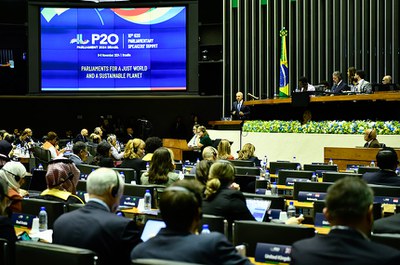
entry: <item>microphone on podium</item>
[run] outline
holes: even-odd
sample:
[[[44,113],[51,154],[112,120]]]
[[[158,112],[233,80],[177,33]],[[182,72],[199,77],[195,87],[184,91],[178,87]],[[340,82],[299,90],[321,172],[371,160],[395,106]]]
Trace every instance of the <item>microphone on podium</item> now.
[[[250,93],[247,93],[248,97],[249,95],[253,100],[257,100],[260,98],[258,97],[257,97]]]

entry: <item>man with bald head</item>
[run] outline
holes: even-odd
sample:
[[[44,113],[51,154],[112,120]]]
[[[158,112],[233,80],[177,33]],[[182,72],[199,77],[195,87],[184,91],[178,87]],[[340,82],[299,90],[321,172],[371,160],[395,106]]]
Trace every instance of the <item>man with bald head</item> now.
[[[237,92],[236,95],[236,101],[233,102],[231,113],[234,120],[245,120],[249,118],[250,114],[250,110],[249,106],[244,105],[243,93],[241,92]]]
[[[392,77],[389,75],[385,75],[382,79],[382,84],[391,84],[392,82]]]

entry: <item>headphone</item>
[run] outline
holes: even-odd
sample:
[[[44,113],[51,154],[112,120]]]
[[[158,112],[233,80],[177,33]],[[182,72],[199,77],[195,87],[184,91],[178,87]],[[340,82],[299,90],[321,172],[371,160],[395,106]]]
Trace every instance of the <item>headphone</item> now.
[[[119,178],[119,173],[116,171],[115,170],[117,180],[116,185],[112,188],[111,193],[112,196],[115,197],[116,197],[119,190],[120,183]]]
[[[15,181],[18,182],[20,181],[21,177],[9,171],[4,169],[5,168],[2,168],[0,169],[12,175],[13,176],[14,176]]]

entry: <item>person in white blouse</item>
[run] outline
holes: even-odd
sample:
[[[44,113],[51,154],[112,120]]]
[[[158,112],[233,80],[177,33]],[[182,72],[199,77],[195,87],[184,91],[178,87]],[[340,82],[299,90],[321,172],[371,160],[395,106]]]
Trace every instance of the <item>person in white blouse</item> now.
[[[197,130],[199,126],[200,125],[196,124],[193,127],[193,136],[188,143],[188,147],[192,149],[194,149],[198,148],[198,143],[200,138],[197,133]]]
[[[117,161],[122,159],[124,154],[124,152],[121,152],[121,148],[117,140],[117,138],[115,134],[109,134],[107,138],[108,144],[109,142],[111,146],[112,158]]]

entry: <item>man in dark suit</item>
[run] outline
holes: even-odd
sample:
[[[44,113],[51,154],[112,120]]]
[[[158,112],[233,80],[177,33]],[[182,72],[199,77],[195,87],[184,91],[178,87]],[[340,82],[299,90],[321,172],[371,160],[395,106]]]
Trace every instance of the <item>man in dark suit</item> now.
[[[344,91],[348,90],[348,86],[343,80],[343,78],[341,72],[337,71],[335,71],[334,73],[333,71],[332,77],[333,81],[333,85],[331,89],[331,93],[336,94],[341,94],[343,90]]]
[[[205,234],[196,235],[201,216],[201,204],[202,202],[201,189],[196,182],[185,180],[180,180],[164,190],[161,196],[159,205],[162,218],[166,224],[166,228],[161,229],[159,233],[154,237],[134,248],[131,254],[131,259],[146,258],[160,259],[203,264],[216,264],[214,265],[235,264],[251,264],[247,258],[241,256],[223,234],[216,232]]]
[[[396,175],[396,170],[399,163],[397,153],[392,147],[386,147],[380,150],[379,150],[376,156],[377,165],[381,170],[374,172],[367,172],[363,174],[363,179],[368,183],[373,184],[393,186],[400,186],[400,177]]]
[[[100,168],[89,174],[87,181],[87,191],[89,194],[89,200],[85,206],[77,210],[62,215],[55,221],[53,229],[53,243],[54,243],[89,249],[97,253],[99,257],[98,264],[104,265],[115,264],[121,264],[130,265],[130,250],[140,242],[140,234],[135,224],[132,220],[115,214],[122,194],[124,182],[117,172],[109,168]]]
[[[244,120],[249,119],[250,114],[250,110],[249,106],[244,105],[243,94],[242,92],[237,92],[236,95],[236,101],[233,102],[231,113],[234,120]]]
[[[400,234],[400,213],[398,213],[388,217],[382,218],[379,219],[374,222],[373,233],[379,234],[380,233],[391,233]]]
[[[329,265],[334,264],[349,265],[396,264],[400,264],[400,251],[384,245],[370,241],[368,238],[370,235],[373,222],[373,201],[374,197],[372,189],[361,178],[347,177],[337,181],[328,188],[327,195],[325,199],[326,205],[323,211],[325,216],[332,227],[328,235],[317,235],[313,238],[297,241],[292,245],[291,258],[291,264],[301,265],[304,264],[320,264]]]

